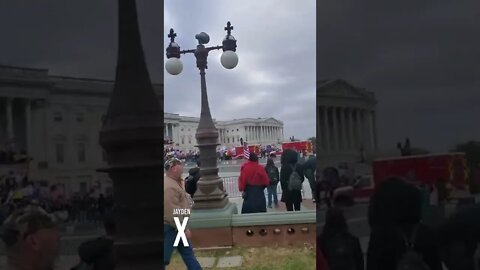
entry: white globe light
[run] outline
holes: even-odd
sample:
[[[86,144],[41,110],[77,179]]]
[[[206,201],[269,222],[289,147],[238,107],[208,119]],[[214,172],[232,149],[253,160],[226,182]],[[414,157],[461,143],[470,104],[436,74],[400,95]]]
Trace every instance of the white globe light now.
[[[172,57],[166,61],[165,67],[168,73],[172,75],[177,75],[181,73],[183,69],[183,64],[179,58]]]
[[[226,51],[222,53],[220,60],[222,65],[227,69],[232,69],[236,67],[238,63],[239,60],[237,54],[233,51]]]

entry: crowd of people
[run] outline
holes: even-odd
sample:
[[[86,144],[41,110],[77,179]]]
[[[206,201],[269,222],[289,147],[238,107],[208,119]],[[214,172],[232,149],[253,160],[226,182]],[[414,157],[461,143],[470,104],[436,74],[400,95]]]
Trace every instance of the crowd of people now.
[[[238,181],[239,189],[242,193],[243,200],[242,213],[253,213],[266,212],[268,207],[279,207],[279,203],[277,191],[277,185],[280,184],[282,192],[280,202],[284,202],[287,211],[300,211],[303,199],[302,194],[304,180],[307,178],[312,190],[315,188],[315,162],[316,158],[308,155],[305,150],[301,153],[291,149],[287,149],[282,153],[281,160],[281,169],[277,168],[272,157],[268,158],[266,166],[259,165],[257,154],[250,153],[248,161],[242,164]],[[267,189],[267,199],[265,199],[265,189]]]
[[[23,162],[28,158],[27,154],[25,150],[18,149],[16,145],[13,141],[10,141],[0,148],[0,164],[14,164],[19,162]]]
[[[426,199],[426,187],[398,177],[394,177],[385,180],[379,185],[370,199],[367,218],[370,229],[370,238],[367,250],[362,250],[358,237],[350,232],[342,208],[331,204],[326,213],[325,225],[317,238],[317,261],[319,265],[323,264],[322,268],[316,269],[335,270],[359,270],[412,269],[441,270],[445,269],[454,270],[475,270],[480,268],[480,260],[478,247],[480,240],[478,230],[480,223],[480,207],[476,203],[469,206],[458,206],[456,212],[448,216],[444,212],[440,212],[441,217],[434,222],[429,222],[429,211],[424,210],[426,205],[430,205]],[[442,190],[436,193],[442,197]]]
[[[195,151],[189,150],[191,151],[185,151],[174,148],[176,147],[168,146],[164,146],[164,160],[168,160],[168,158],[174,157],[178,159],[182,160],[185,162],[195,162],[200,159],[199,158],[199,150]]]
[[[170,145],[164,145],[164,161],[171,157],[177,158],[185,162],[191,162],[196,163],[199,159],[199,151],[188,150],[181,150],[169,144]],[[280,151],[281,147],[272,143],[267,145],[260,145],[259,147],[258,156],[262,158],[267,158],[271,156],[269,155],[274,155]],[[235,152],[235,148],[228,148],[225,146],[220,146],[217,150],[217,157],[219,161],[231,160],[233,158],[240,154]]]
[[[90,190],[90,192],[80,193],[73,194],[70,198],[66,198],[62,188],[56,185],[46,186],[38,181],[30,181],[27,175],[20,175],[11,170],[6,176],[0,177],[0,223],[16,210],[24,207],[32,202],[40,206],[48,212],[61,212],[65,213],[65,222],[89,224],[94,224],[102,222],[104,215],[113,208],[113,198],[112,194],[102,195],[96,196],[94,190]]]

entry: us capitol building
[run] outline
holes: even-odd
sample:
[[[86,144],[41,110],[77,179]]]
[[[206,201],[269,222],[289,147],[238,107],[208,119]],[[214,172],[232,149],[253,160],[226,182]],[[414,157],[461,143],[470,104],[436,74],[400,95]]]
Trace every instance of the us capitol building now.
[[[283,128],[283,122],[270,117],[271,118],[249,118],[235,119],[227,121],[214,121],[219,133],[219,142],[222,146],[231,147],[240,145],[241,138],[250,144],[277,144],[284,141]],[[165,127],[164,132],[164,137],[173,141],[176,148],[185,151],[195,150],[196,141],[195,136],[196,130],[200,119],[197,117],[191,117],[181,116],[177,114],[165,113],[164,118]]]
[[[112,184],[107,174],[95,172],[99,168],[107,166],[103,150],[99,144],[99,134],[113,88],[114,81],[85,78],[79,78],[51,75],[47,69],[26,68],[0,65],[0,150],[4,150],[7,145],[13,142],[17,150],[25,150],[29,156],[33,158],[29,165],[29,175],[31,180],[40,180],[63,187],[67,195],[80,191],[87,191],[93,188],[105,193],[112,189]],[[219,143],[228,147],[239,145],[242,138],[252,144],[259,143],[275,143],[283,141],[283,123],[273,118],[247,118],[215,122],[220,133]],[[195,134],[199,118],[181,116],[176,114],[165,113],[165,136],[174,140],[176,148],[184,150],[194,150],[196,145]],[[18,170],[20,166],[0,164],[0,178],[12,170]],[[154,84],[154,89],[162,101],[163,85]]]

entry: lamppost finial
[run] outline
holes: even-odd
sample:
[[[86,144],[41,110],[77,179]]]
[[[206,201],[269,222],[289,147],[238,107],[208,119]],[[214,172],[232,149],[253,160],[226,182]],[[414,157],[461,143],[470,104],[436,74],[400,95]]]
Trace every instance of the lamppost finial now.
[[[228,21],[227,24],[227,26],[223,29],[227,31],[227,35],[230,36],[231,34],[231,30],[235,29],[234,28],[233,25],[232,27],[230,21]]]
[[[173,44],[173,41],[174,43],[175,37],[178,35],[175,33],[173,28],[171,28],[168,36]]]

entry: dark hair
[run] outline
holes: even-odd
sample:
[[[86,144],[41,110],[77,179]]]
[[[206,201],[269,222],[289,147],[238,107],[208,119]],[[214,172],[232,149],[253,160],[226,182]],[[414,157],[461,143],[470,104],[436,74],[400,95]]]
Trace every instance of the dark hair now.
[[[250,153],[249,157],[249,161],[252,161],[257,162],[258,160],[258,156],[254,153]]]
[[[199,168],[201,164],[201,163],[199,159],[197,159],[196,163]]]
[[[368,211],[368,219],[370,226],[383,225],[412,225],[417,223],[421,220],[422,199],[421,191],[415,186],[409,183],[402,178],[398,177],[391,177],[380,183],[380,184],[371,198]]]
[[[297,163],[298,161],[298,153],[294,150],[290,149],[286,149],[282,154],[281,159],[281,163],[282,165],[286,165],[288,164],[293,165]]]
[[[269,158],[267,161],[266,167],[275,167],[275,166],[274,162],[272,158]]]

